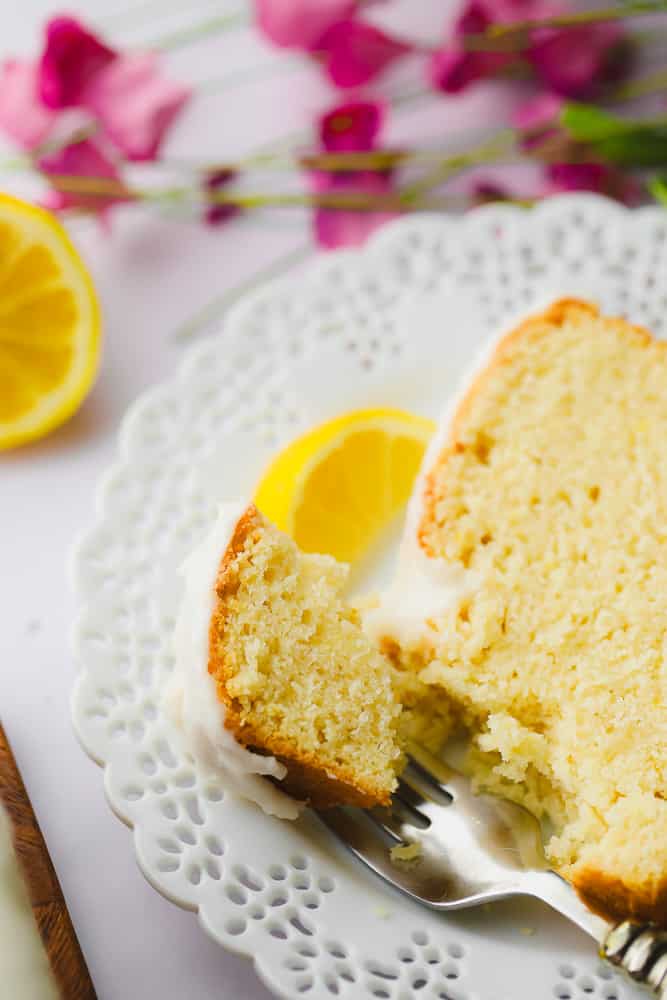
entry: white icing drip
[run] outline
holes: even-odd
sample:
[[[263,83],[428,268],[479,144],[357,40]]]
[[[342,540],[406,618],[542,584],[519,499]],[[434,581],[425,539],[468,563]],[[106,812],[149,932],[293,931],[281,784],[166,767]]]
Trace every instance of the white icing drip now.
[[[185,582],[184,594],[175,629],[173,644],[175,659],[174,675],[165,693],[165,707],[169,715],[184,733],[190,753],[201,766],[220,779],[225,788],[257,804],[267,813],[286,819],[294,819],[299,815],[301,804],[276,788],[261,776],[271,776],[279,780],[285,777],[286,768],[273,757],[254,753],[242,746],[225,726],[225,707],[218,699],[213,679],[208,672],[210,620],[214,609],[214,585],[220,561],[232,538],[236,525],[246,506],[243,502],[221,505],[217,520],[211,531],[185,561],[181,570]]]
[[[415,645],[440,617],[449,609],[457,606],[477,589],[481,582],[478,575],[460,566],[447,563],[444,559],[428,557],[418,544],[403,545],[399,558],[398,570],[392,584],[381,596],[380,605],[367,611],[364,615],[364,628],[374,641],[379,642],[384,637],[393,637],[403,646]]]

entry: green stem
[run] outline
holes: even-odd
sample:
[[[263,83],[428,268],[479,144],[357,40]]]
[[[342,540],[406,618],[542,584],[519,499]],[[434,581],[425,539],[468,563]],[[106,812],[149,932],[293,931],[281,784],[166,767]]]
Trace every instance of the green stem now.
[[[402,203],[407,206],[413,204],[435,188],[439,187],[454,175],[470,167],[482,164],[497,163],[515,149],[516,141],[516,133],[514,129],[505,129],[474,149],[448,158],[418,181],[404,188],[401,193]]]
[[[127,186],[112,179],[65,175],[50,175],[49,179],[57,191],[104,199],[113,197],[142,202],[185,202],[192,200],[207,205],[227,205],[247,209],[270,207],[312,206],[355,211],[401,211],[403,207],[400,191],[377,195],[370,195],[363,192],[336,192],[240,193],[221,191],[207,192],[203,197],[196,188],[182,186],[147,189]]]
[[[163,50],[172,50],[199,41],[204,38],[230,30],[249,23],[250,19],[246,12],[236,12],[231,14],[214,16],[193,26],[175,31],[146,44],[144,48]]]
[[[630,100],[648,95],[662,90],[667,89],[667,70],[661,68],[640,78],[626,82],[615,89],[611,96],[614,101]]]
[[[622,7],[615,7],[566,13],[539,19],[491,24],[484,32],[465,36],[464,43],[467,50],[482,51],[498,49],[503,50],[524,47],[526,34],[538,29],[579,27],[602,22],[607,22],[660,13],[667,10],[667,0],[658,0],[658,2],[636,0],[636,2]]]

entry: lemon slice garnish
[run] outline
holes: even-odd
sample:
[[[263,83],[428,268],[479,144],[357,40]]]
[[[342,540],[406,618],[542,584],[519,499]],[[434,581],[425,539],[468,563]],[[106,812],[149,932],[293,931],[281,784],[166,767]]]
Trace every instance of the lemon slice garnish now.
[[[0,194],[0,449],[7,449],[42,436],[65,421],[78,408],[92,385],[98,367],[100,351],[100,308],[90,275],[62,226],[51,213],[5,194]]]
[[[328,553],[345,562],[357,561],[372,545],[409,498],[427,444],[434,430],[433,422],[423,417],[393,408],[377,408],[350,412],[317,426],[292,442],[273,460],[262,478],[255,495],[255,503],[266,516],[294,539],[303,551]]]

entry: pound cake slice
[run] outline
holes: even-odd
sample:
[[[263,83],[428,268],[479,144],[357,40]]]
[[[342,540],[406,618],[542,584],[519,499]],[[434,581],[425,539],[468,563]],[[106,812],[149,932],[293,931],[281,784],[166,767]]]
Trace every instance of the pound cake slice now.
[[[213,613],[210,621],[208,669],[225,710],[225,724],[240,744],[276,758],[287,770],[279,786],[290,795],[318,807],[344,803],[365,806],[389,803],[401,754],[396,740],[398,719],[401,709],[393,690],[389,664],[362,631],[359,614],[341,597],[349,569],[329,556],[303,554],[290,538],[269,523],[253,505],[238,520],[217,572]]]
[[[478,782],[522,802],[554,826],[546,848],[551,862],[599,912],[618,917],[633,916],[667,924],[667,350],[644,330],[619,319],[602,317],[594,306],[569,298],[530,318],[500,340],[443,427],[412,506],[411,531],[422,555],[442,566],[457,585],[443,592],[442,606],[415,635],[393,635],[386,624],[384,641],[405,668],[444,693],[476,740],[471,766]]]

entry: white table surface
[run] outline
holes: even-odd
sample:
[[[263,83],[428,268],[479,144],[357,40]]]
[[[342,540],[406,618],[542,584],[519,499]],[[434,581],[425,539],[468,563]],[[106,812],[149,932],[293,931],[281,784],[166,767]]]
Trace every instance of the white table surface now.
[[[269,996],[245,960],[225,952],[202,932],[195,917],[162,899],[144,880],[135,863],[130,833],[110,812],[104,797],[101,771],[85,757],[72,734],[68,701],[75,669],[67,638],[75,607],[66,571],[71,542],[91,520],[94,486],[114,456],[117,427],[128,405],[147,387],[167,377],[187,349],[173,337],[176,327],[218,294],[238,286],[310,240],[307,216],[293,212],[263,220],[248,217],[216,231],[194,221],[165,219],[140,208],[116,211],[110,235],[84,219],[70,227],[93,272],[104,307],[106,336],[102,370],[94,391],[76,417],[45,440],[0,457],[0,711],[62,883],[67,902],[101,1000],[244,998],[258,1000]],[[242,29],[173,51],[166,60],[173,74],[190,81],[227,80],[218,92],[198,95],[178,122],[167,151],[193,157],[231,157],[308,128],[315,115],[338,99],[314,69],[299,64],[284,68],[295,57],[272,51],[251,29]],[[130,45],[150,41],[185,23],[194,24],[223,9],[242,9],[243,0],[196,0],[184,5],[171,0],[82,0],[65,6],[114,31],[111,37]],[[442,97],[416,104],[410,115],[397,111],[389,137],[404,141],[439,137],[446,128],[496,123],[506,97],[492,96],[493,88],[481,87],[453,104]],[[51,0],[3,2],[0,56],[35,52],[40,24],[55,8]],[[444,5],[413,1],[399,5],[427,39],[439,36]],[[395,92],[420,82],[415,67],[405,66],[384,85]],[[23,178],[0,173],[0,186],[10,190],[24,190]]]

